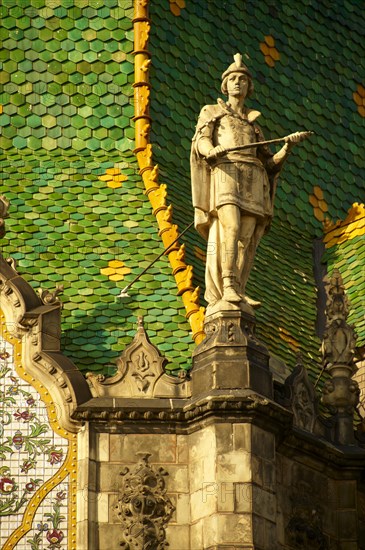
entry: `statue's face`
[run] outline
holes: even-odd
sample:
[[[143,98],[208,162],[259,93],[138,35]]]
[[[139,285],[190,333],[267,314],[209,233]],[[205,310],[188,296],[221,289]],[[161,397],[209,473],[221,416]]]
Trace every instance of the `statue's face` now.
[[[229,75],[227,81],[227,88],[228,96],[241,97],[246,97],[248,91],[249,83],[249,79],[246,74],[237,72],[237,73],[234,72]]]

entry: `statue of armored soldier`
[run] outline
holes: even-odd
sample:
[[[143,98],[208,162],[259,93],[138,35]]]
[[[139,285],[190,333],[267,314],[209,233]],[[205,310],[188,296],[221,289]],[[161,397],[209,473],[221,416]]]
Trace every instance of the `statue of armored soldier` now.
[[[218,99],[217,104],[204,106],[200,114],[192,143],[191,162],[192,192],[196,229],[208,241],[206,269],[206,290],[205,297],[208,303],[207,313],[236,307],[253,313],[252,307],[260,305],[247,297],[245,291],[257,247],[261,238],[268,229],[273,215],[273,208],[277,179],[283,164],[294,144],[308,137],[311,132],[296,132],[284,138],[285,145],[274,155],[267,144],[260,128],[256,122],[261,112],[245,107],[245,99],[253,94],[253,84],[251,74],[243,63],[241,54],[235,54],[234,61],[222,75],[221,93],[228,95],[228,102]]]

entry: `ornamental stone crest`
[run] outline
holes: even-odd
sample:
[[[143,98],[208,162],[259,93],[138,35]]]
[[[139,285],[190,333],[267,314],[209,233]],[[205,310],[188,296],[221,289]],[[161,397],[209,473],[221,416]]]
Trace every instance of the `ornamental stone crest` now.
[[[168,375],[164,372],[167,361],[150,341],[143,325],[143,318],[139,316],[136,334],[132,342],[123,352],[117,360],[117,371],[115,375],[108,378],[103,375],[86,374],[92,392],[95,397],[125,397],[140,398],[163,397],[187,397],[189,390],[187,380]]]
[[[162,550],[168,546],[165,529],[175,509],[166,493],[164,477],[169,474],[161,467],[156,470],[152,468],[148,462],[150,453],[138,453],[141,459],[132,470],[126,467],[121,473],[123,477],[122,488],[122,496],[113,508],[122,524],[122,534],[123,538],[120,542],[120,547],[126,550]]]

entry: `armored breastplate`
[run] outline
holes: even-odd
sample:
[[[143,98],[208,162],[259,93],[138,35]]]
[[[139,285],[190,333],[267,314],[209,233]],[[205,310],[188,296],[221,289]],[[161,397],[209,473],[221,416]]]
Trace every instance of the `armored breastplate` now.
[[[253,125],[244,120],[240,117],[232,114],[227,114],[219,120],[213,135],[214,145],[221,145],[226,149],[256,142],[256,134]],[[241,154],[249,156],[256,156],[256,147],[251,147],[242,151]]]

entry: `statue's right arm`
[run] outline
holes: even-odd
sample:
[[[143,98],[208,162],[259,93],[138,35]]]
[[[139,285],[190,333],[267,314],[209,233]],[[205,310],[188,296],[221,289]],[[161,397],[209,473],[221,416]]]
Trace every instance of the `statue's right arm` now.
[[[196,150],[199,155],[204,158],[209,157],[215,148],[213,141],[213,135],[216,118],[212,114],[211,110],[211,106],[205,106],[201,111],[198,120],[197,126],[196,133],[194,137]]]
[[[226,151],[224,147],[220,145],[214,145],[211,136],[207,136],[203,135],[197,143],[197,150],[201,156],[208,160],[213,160],[218,156],[225,153]]]

